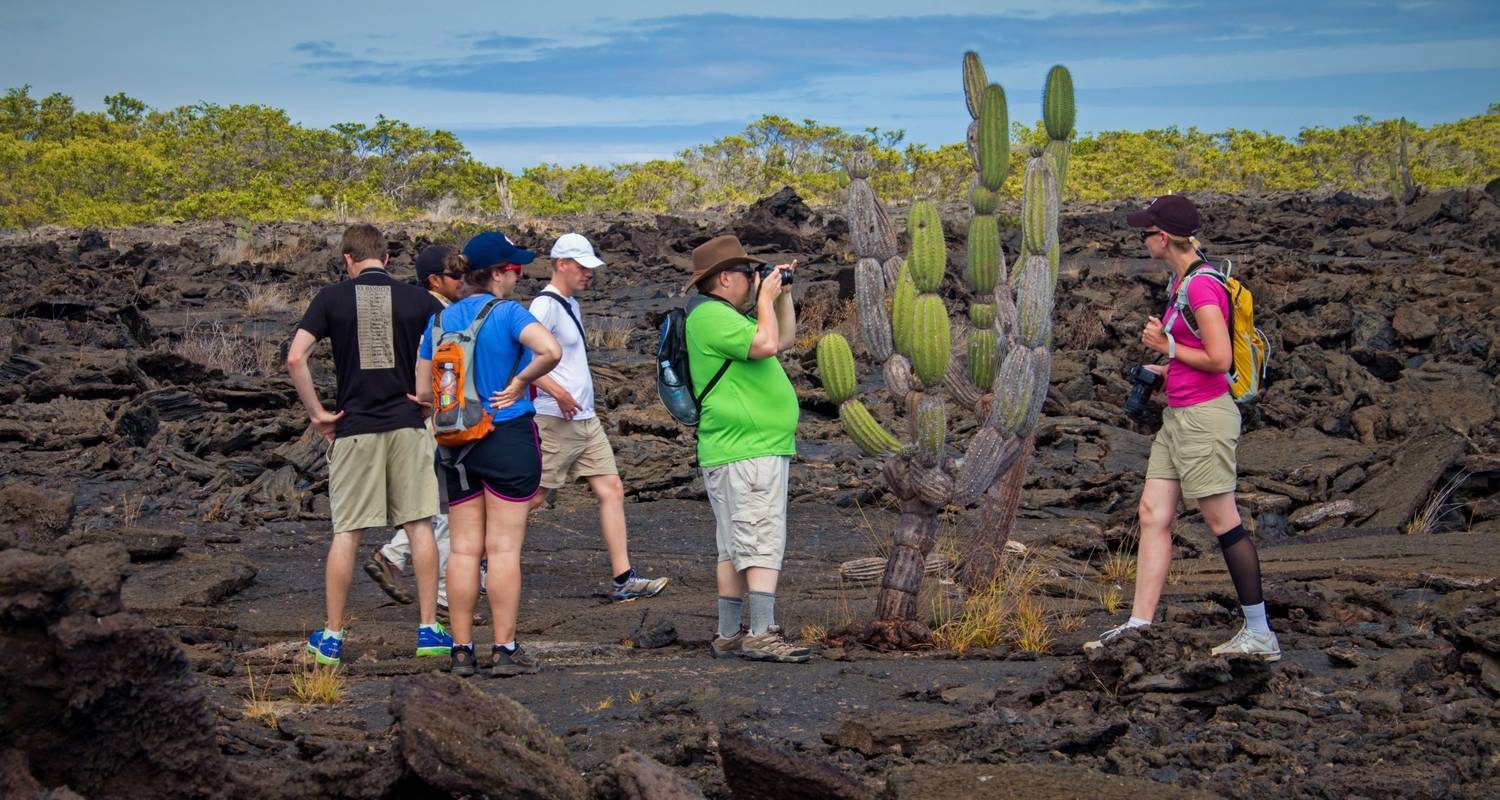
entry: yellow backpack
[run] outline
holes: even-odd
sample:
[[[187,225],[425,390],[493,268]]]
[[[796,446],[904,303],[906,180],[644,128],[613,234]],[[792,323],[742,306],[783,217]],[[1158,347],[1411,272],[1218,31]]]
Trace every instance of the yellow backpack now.
[[[1173,308],[1163,326],[1170,331],[1173,315],[1180,314],[1192,333],[1201,340],[1187,296],[1188,285],[1193,278],[1203,275],[1211,276],[1226,288],[1230,305],[1228,331],[1232,345],[1232,364],[1227,376],[1232,397],[1237,404],[1249,404],[1257,398],[1263,386],[1271,347],[1266,335],[1254,325],[1253,295],[1247,287],[1231,275],[1233,264],[1227,260],[1222,270],[1201,259],[1195,263],[1177,289]]]

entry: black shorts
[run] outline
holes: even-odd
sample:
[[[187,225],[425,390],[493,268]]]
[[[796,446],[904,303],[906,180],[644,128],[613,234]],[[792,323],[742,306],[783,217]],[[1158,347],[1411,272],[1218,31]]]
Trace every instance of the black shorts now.
[[[454,449],[451,454],[455,459],[462,453],[459,466],[449,466],[440,455],[439,468],[445,483],[449,506],[465,503],[487,492],[507,501],[528,502],[538,491],[541,475],[541,457],[538,434],[531,413],[520,417],[497,423],[493,431],[464,452],[462,448]]]

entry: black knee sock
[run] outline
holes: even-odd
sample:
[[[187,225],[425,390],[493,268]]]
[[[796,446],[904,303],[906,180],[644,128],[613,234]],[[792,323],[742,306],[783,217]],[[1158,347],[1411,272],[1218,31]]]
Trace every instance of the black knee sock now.
[[[1241,524],[1230,530],[1218,535],[1218,542],[1235,589],[1241,606],[1252,606],[1263,602],[1260,564],[1257,550],[1253,541]]]

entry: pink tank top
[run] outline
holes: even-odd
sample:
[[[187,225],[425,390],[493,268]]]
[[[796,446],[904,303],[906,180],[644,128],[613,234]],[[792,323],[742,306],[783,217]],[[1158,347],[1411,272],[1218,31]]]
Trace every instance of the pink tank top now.
[[[1229,383],[1226,374],[1206,372],[1192,367],[1180,360],[1175,359],[1170,362],[1164,386],[1169,407],[1192,406],[1215,399],[1229,392]],[[1218,305],[1225,321],[1229,319],[1229,303],[1227,291],[1221,283],[1212,276],[1204,275],[1189,280],[1187,292],[1188,304],[1193,311],[1210,304]],[[1203,349],[1202,340],[1193,334],[1183,314],[1175,313],[1173,306],[1177,296],[1176,280],[1169,285],[1169,306],[1162,318],[1180,348],[1185,346]]]

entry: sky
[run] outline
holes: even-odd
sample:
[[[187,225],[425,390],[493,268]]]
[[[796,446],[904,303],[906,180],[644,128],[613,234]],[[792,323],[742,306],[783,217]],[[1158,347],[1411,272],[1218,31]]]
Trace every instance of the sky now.
[[[961,55],[970,48],[981,54],[990,80],[1005,87],[1012,121],[1036,121],[1045,72],[1055,63],[1067,64],[1075,80],[1079,132],[1167,127],[1244,128],[1294,135],[1303,127],[1344,125],[1360,114],[1379,119],[1402,116],[1424,125],[1480,114],[1500,99],[1500,0],[1264,0],[1252,4],[1182,0],[931,0],[921,3],[886,0],[773,0],[730,4],[677,0],[510,2],[348,3],[272,0],[253,2],[10,2],[0,7],[0,72],[5,88],[31,84],[33,96],[66,93],[83,109],[102,109],[104,96],[123,91],[158,109],[197,103],[257,103],[284,108],[300,124],[320,127],[348,121],[372,122],[377,115],[456,132],[476,158],[514,170],[540,163],[608,165],[664,157],[737,131],[766,113],[850,129],[905,129],[906,141],[935,146],[962,140],[968,121],[962,94]]]

